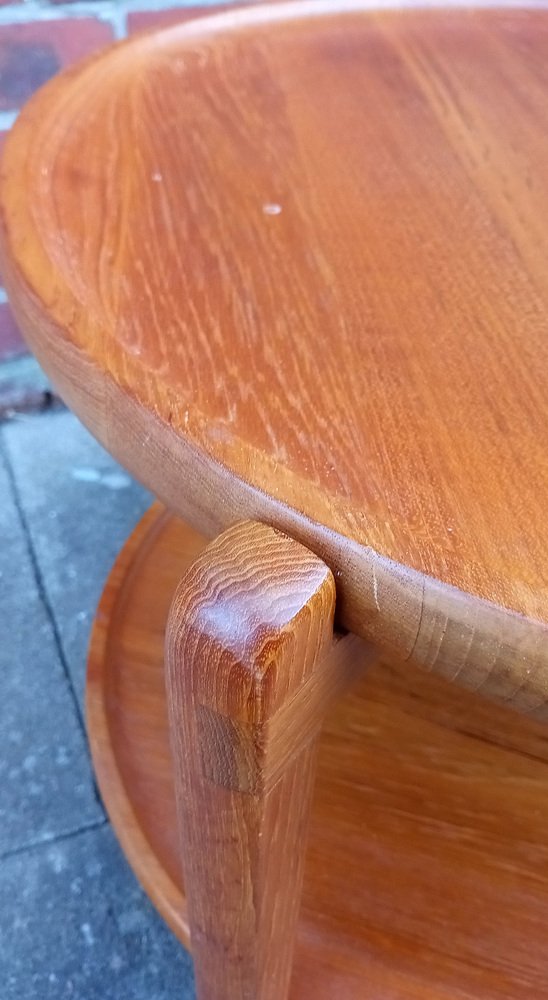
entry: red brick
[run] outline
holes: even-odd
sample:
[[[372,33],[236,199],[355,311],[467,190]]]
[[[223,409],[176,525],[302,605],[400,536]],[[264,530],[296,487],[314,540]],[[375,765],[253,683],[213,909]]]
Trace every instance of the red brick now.
[[[128,14],[128,32],[132,33],[136,31],[158,27],[164,27],[227,10],[249,5],[253,0],[247,3],[233,4],[219,4],[206,6],[198,4],[190,7],[151,11],[136,11]]]
[[[15,109],[21,106],[33,92],[60,69],[113,40],[112,27],[98,19],[76,17],[72,19],[50,20],[0,26],[0,109]]]
[[[20,333],[8,303],[0,303],[0,362],[27,352],[28,349]]]
[[[4,131],[5,132],[0,132],[0,162],[4,145],[6,137],[8,133]],[[2,275],[0,271],[0,289],[1,291],[2,281]]]

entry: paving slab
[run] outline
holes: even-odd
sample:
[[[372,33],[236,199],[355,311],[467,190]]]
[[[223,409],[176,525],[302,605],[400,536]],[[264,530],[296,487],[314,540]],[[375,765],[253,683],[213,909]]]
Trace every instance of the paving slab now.
[[[138,886],[122,855],[109,825],[85,832],[51,845],[19,854],[0,863],[0,959],[2,1000],[192,1000],[195,994],[190,957],[172,935]]]
[[[55,619],[63,651],[80,705],[83,710],[86,657],[91,623],[104,582],[121,546],[151,501],[150,495],[129,476],[98,444],[70,412],[62,411],[32,416],[20,415],[4,425],[4,435],[20,501],[36,553],[45,591]]]
[[[59,654],[51,621],[38,587],[28,543],[19,517],[6,467],[0,450],[0,855],[19,850],[29,844],[42,842],[95,823],[103,817],[102,808],[96,798],[84,735]]]
[[[17,412],[41,412],[61,405],[60,399],[43,371],[36,360],[29,355],[23,355],[3,362],[0,351],[0,420],[8,419],[14,417]],[[0,342],[2,335],[0,326]]]

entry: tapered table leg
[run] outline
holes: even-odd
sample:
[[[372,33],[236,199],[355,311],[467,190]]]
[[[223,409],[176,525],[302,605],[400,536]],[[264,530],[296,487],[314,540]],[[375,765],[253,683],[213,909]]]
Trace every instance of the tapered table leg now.
[[[316,740],[324,709],[343,672],[332,657],[335,590],[332,574],[321,560],[292,539],[262,524],[246,523],[228,530],[205,550],[181,581],[170,612],[166,640],[167,689],[185,884],[187,892],[199,1000],[283,1000],[287,996],[301,889],[307,825],[313,783]]]

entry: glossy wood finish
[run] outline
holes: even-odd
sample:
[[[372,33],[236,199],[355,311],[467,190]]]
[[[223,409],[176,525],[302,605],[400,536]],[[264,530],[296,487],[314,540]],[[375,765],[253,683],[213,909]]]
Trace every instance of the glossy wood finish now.
[[[328,566],[301,545],[270,527],[249,522],[234,526],[209,545],[180,581],[169,615],[166,636],[166,677],[175,786],[198,1000],[287,1000],[301,893],[308,824],[315,770],[317,739],[323,717],[313,696],[332,645],[336,587]]]
[[[408,665],[372,664],[363,681],[329,713],[321,738],[291,1000],[471,1000],[527,1000],[548,995],[548,744],[545,728]],[[88,679],[88,720],[92,750],[103,797],[132,865],[158,907],[183,942],[188,945],[188,924],[180,870],[162,663],[165,625],[173,593],[183,572],[206,545],[206,540],[156,507],[144,519],[120,557],[108,583],[95,622]],[[357,637],[350,637],[358,658],[369,653]]]
[[[548,483],[548,174],[541,168],[548,155],[548,15],[547,11],[467,9],[375,12],[349,0],[254,7],[158,32],[123,45],[50,83],[23,112],[7,142],[1,184],[2,267],[16,314],[37,354],[71,406],[104,444],[176,511],[210,537],[245,517],[276,524],[320,555],[336,573],[339,617],[346,627],[400,656],[530,712],[545,713],[548,691],[548,520],[544,514]]]

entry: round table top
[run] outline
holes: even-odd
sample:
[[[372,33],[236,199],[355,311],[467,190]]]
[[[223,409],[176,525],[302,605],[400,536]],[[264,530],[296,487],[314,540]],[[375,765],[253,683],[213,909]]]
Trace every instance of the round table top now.
[[[243,516],[266,520],[290,531],[325,556],[336,571],[342,624],[430,667],[535,709],[544,699],[547,682],[548,562],[548,124],[548,11],[520,9],[370,10],[365,3],[344,1],[251,6],[138,37],[62,75],[44,88],[23,112],[6,145],[1,196],[5,280],[22,328],[68,401],[106,446],[173,508],[211,534]]]

